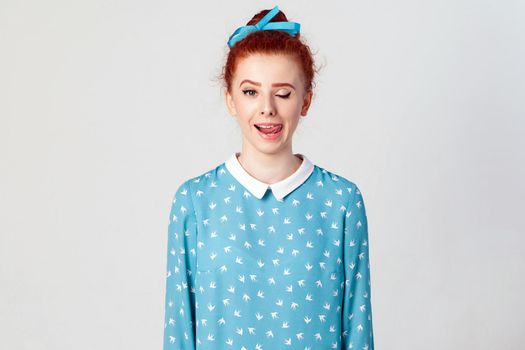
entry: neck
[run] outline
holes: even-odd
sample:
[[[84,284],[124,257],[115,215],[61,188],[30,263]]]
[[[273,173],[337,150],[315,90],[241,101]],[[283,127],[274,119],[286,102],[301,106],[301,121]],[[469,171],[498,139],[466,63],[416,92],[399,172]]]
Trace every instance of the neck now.
[[[260,181],[268,184],[272,184],[280,181],[292,175],[300,166],[302,162],[302,159],[294,154],[291,147],[282,150],[276,153],[264,153],[254,148],[249,145],[243,144],[242,150],[238,156],[238,159],[243,168],[252,176]]]

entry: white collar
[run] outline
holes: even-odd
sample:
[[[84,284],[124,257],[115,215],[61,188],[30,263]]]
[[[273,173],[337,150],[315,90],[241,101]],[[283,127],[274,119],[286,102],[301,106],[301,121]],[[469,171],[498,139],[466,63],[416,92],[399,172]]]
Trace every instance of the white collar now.
[[[234,152],[225,162],[225,166],[231,174],[235,178],[258,199],[262,199],[268,188],[271,188],[272,192],[279,202],[288,194],[304,182],[310,175],[313,171],[314,165],[305,155],[298,153],[294,154],[304,159],[303,160],[299,168],[292,174],[286,178],[274,184],[267,184],[251,176],[241,165],[237,157],[241,152]]]

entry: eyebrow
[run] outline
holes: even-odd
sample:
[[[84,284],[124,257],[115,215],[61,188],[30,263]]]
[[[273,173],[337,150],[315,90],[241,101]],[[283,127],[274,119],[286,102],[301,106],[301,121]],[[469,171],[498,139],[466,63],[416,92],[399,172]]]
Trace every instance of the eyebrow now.
[[[295,90],[295,88],[292,84],[286,83],[274,83],[273,82],[272,87],[277,87],[288,86]],[[261,86],[261,83],[255,82],[248,79],[244,79],[239,85],[240,86],[244,83],[250,83],[257,86]]]

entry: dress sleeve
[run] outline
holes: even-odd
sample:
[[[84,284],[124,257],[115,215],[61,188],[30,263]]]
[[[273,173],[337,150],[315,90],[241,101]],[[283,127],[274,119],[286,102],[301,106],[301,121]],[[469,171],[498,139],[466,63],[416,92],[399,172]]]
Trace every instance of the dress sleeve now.
[[[342,349],[357,349],[374,350],[374,345],[371,300],[370,268],[367,217],[363,197],[358,187],[354,184],[346,212],[344,236],[344,264],[345,278],[343,298],[342,331]]]
[[[167,248],[167,266],[166,279],[164,329],[163,350],[195,350],[195,294],[194,283],[197,234],[197,226],[195,213],[193,205],[189,183],[185,181],[177,190],[173,198],[171,207],[168,227]]]

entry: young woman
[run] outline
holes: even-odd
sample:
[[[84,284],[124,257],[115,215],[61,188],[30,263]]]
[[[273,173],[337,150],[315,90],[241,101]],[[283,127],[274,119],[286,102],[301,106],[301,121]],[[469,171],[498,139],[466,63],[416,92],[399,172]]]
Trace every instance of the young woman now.
[[[247,25],[236,30],[228,42],[230,49],[224,71],[226,103],[230,113],[237,121],[242,131],[242,149],[211,170],[182,182],[174,195],[169,219],[165,313],[164,350],[220,349],[253,350],[286,349],[374,349],[373,339],[367,218],[362,195],[355,183],[314,164],[303,154],[292,152],[292,138],[301,116],[306,116],[311,102],[314,67],[310,49],[300,40],[299,23],[288,22],[286,16],[276,8],[259,12]]]

